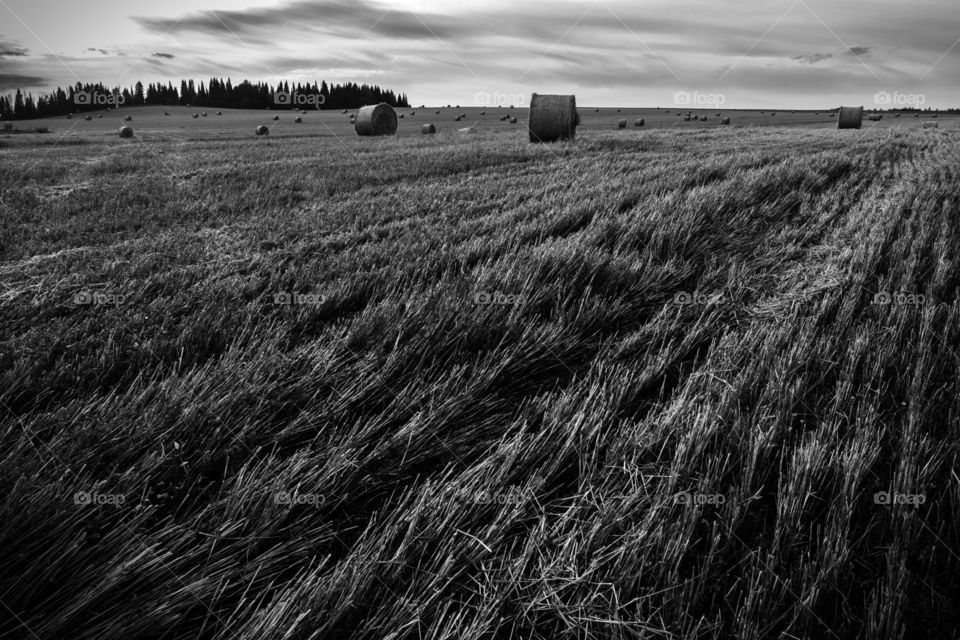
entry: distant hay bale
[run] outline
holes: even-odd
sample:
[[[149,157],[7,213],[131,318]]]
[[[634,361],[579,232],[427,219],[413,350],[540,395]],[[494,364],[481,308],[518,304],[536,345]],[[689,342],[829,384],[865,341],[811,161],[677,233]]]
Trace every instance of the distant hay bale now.
[[[920,116],[920,114],[919,113],[915,113],[913,117],[915,118],[919,118]]]
[[[699,119],[700,121],[704,121],[704,122],[708,120],[708,117],[705,115],[701,115]]]
[[[169,116],[171,114],[167,111],[165,111],[164,114],[165,116]]]
[[[436,129],[435,125],[431,124],[425,124],[421,126],[421,134],[436,134]]]
[[[436,111],[435,109],[435,114],[439,115],[441,112],[438,108]]]
[[[134,131],[131,127],[127,126],[122,126],[119,131],[119,136],[122,138],[130,138],[134,136]]]
[[[515,124],[519,121],[518,120],[516,116],[512,116],[509,120],[510,123]]]
[[[98,114],[97,118],[102,120],[103,116],[102,114]]]
[[[222,111],[219,111],[215,114],[218,116],[222,116]]]
[[[395,135],[398,125],[398,119],[395,110],[389,105],[385,103],[380,103],[376,105],[363,106],[358,112],[355,121],[355,129],[358,135],[365,136]]]
[[[901,117],[901,114],[900,113],[896,113],[895,112],[894,117],[897,118]]]
[[[274,121],[278,121],[280,120],[279,115],[275,115],[274,117],[273,115],[273,119]]]
[[[411,111],[410,114],[410,116],[415,116],[416,111]]]
[[[839,114],[838,129],[859,129],[862,127],[863,107],[841,107]]]
[[[404,114],[400,114],[399,113],[398,118],[402,119],[404,118]]]
[[[295,124],[296,123],[298,123],[298,124],[303,122],[302,117],[298,116],[294,119]]]
[[[719,118],[720,117],[722,116],[722,113],[720,112],[716,112],[715,116]]]
[[[618,122],[618,128],[623,129],[625,129],[627,125],[627,120],[625,119],[620,119]]]
[[[199,114],[195,113],[191,115],[193,119],[197,119],[199,118]]]
[[[879,121],[884,117],[880,114],[872,114],[868,116],[868,120],[871,121]]]
[[[600,111],[599,108],[595,108],[594,111],[595,113]]]
[[[207,117],[207,112],[202,112],[201,115],[203,117]]]
[[[458,116],[455,117],[455,121],[457,122],[461,121],[462,117],[458,115]]]
[[[128,121],[126,122],[132,121],[132,116],[128,115],[124,117],[124,121]]]
[[[269,130],[267,126],[262,125],[258,126],[257,126],[255,130],[255,134],[258,136],[268,135],[269,134]]]
[[[932,118],[936,119],[938,116],[939,115],[935,113],[931,115],[931,119]]]
[[[92,117],[90,115],[86,115],[84,119],[87,121],[92,121]]]
[[[480,113],[481,116],[485,116],[486,113],[485,110],[482,110]]]
[[[687,122],[691,121],[691,116],[687,115],[688,116],[684,116],[683,120],[686,122]]]
[[[529,110],[529,142],[538,142],[574,141],[577,127],[580,121],[576,106],[575,95],[541,95],[534,93],[531,98]]]
[[[643,127],[645,124],[645,120],[642,118],[638,118],[640,119],[635,120],[635,126],[638,127]]]
[[[923,128],[926,129],[935,129],[939,127],[939,123],[937,122],[924,122],[926,123],[922,123]]]
[[[343,109],[342,114],[347,114],[348,112],[348,110],[347,109]]]
[[[724,125],[729,125],[731,121],[729,117],[723,117],[721,120],[721,124]]]
[[[623,110],[619,108],[617,109],[617,113],[619,113]]]
[[[771,115],[772,116],[776,116],[776,112],[771,112],[770,116]]]
[[[13,129],[13,122],[4,121],[2,124],[2,129],[5,131],[12,131]]]

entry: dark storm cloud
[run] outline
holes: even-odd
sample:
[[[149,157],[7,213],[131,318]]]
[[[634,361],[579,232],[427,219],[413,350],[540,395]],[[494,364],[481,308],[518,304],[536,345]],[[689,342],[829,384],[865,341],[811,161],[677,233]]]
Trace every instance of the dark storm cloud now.
[[[172,59],[176,57],[172,54],[160,52],[157,52],[150,55],[153,57],[171,59]]]
[[[0,92],[22,88],[44,86],[51,82],[46,78],[41,77],[16,74],[8,74],[0,73]]]
[[[848,51],[849,55],[861,57],[869,54],[872,47],[864,46],[855,46],[849,48]]]

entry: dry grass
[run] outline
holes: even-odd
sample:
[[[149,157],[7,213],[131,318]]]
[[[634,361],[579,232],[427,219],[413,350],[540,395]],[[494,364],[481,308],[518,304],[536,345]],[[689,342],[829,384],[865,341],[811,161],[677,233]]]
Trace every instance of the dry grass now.
[[[504,638],[956,638],[960,629],[960,534],[956,529],[960,342],[956,204],[960,199],[957,134],[873,128],[852,139],[830,130],[718,129],[588,133],[575,145],[531,145],[521,133],[393,138],[284,138],[262,145],[245,126],[231,137],[143,144],[96,138],[69,144],[17,137],[0,150],[0,370],[2,514],[0,532],[0,636],[85,639]],[[925,495],[921,506],[876,504],[880,491]],[[99,297],[93,305],[74,302],[84,291]],[[79,491],[102,499],[76,505]]]

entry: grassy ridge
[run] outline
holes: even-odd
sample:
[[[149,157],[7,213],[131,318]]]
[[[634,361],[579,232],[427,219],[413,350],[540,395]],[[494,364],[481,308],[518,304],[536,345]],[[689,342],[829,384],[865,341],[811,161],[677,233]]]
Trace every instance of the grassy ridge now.
[[[328,141],[277,145],[223,140],[187,145],[95,144],[1,154],[0,406],[4,407],[0,469],[4,496],[0,522],[0,632],[16,635],[27,627],[42,638],[575,637],[904,637],[958,632],[955,446],[958,398],[957,155],[952,135],[891,131],[853,137],[826,131],[762,130],[595,136],[574,146],[538,147],[488,134],[469,140]],[[920,506],[875,504],[879,491],[925,495]],[[76,492],[123,495],[123,505],[74,504]],[[121,304],[76,305],[72,296],[84,291],[124,297]],[[319,504],[277,504],[277,490],[317,497]],[[280,293],[319,295],[318,304],[275,304]],[[500,295],[510,304],[477,304],[478,294]],[[891,304],[873,304],[876,293],[891,293]]]

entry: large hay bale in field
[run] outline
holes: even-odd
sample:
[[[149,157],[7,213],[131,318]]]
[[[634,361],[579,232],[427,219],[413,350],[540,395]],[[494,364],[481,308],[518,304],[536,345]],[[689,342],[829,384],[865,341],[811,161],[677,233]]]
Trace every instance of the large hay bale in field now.
[[[863,107],[841,107],[839,114],[838,129],[859,129],[862,127]]]
[[[627,120],[625,119],[620,119],[618,122],[618,128],[623,129],[625,129],[627,125]]]
[[[128,121],[126,122],[132,121],[132,116],[128,115],[124,117],[124,121]]]
[[[298,124],[303,122],[302,117],[298,116],[294,119],[295,124],[296,123],[298,123]]]
[[[635,126],[638,127],[643,127],[645,124],[645,120],[642,118],[638,118],[640,119],[635,120]]]
[[[923,123],[923,128],[926,129],[931,129],[938,128],[939,124],[938,122],[925,122],[927,123]]]
[[[721,124],[724,125],[729,125],[731,121],[729,117],[723,117],[721,120]]]
[[[267,135],[269,134],[269,130],[267,126],[261,125],[257,127],[256,126],[255,133],[257,136]]]
[[[421,126],[421,134],[432,134],[436,133],[436,129],[435,125],[431,124],[425,124]]]
[[[398,119],[395,110],[386,103],[382,103],[375,105],[364,106],[358,112],[355,121],[355,129],[358,135],[365,136],[394,135],[397,129]]]
[[[539,95],[534,93],[531,98],[529,110],[529,142],[535,142],[574,141],[579,119],[574,95]]]
[[[128,126],[122,126],[119,131],[119,136],[122,138],[131,138],[134,136],[134,132],[132,128]]]

